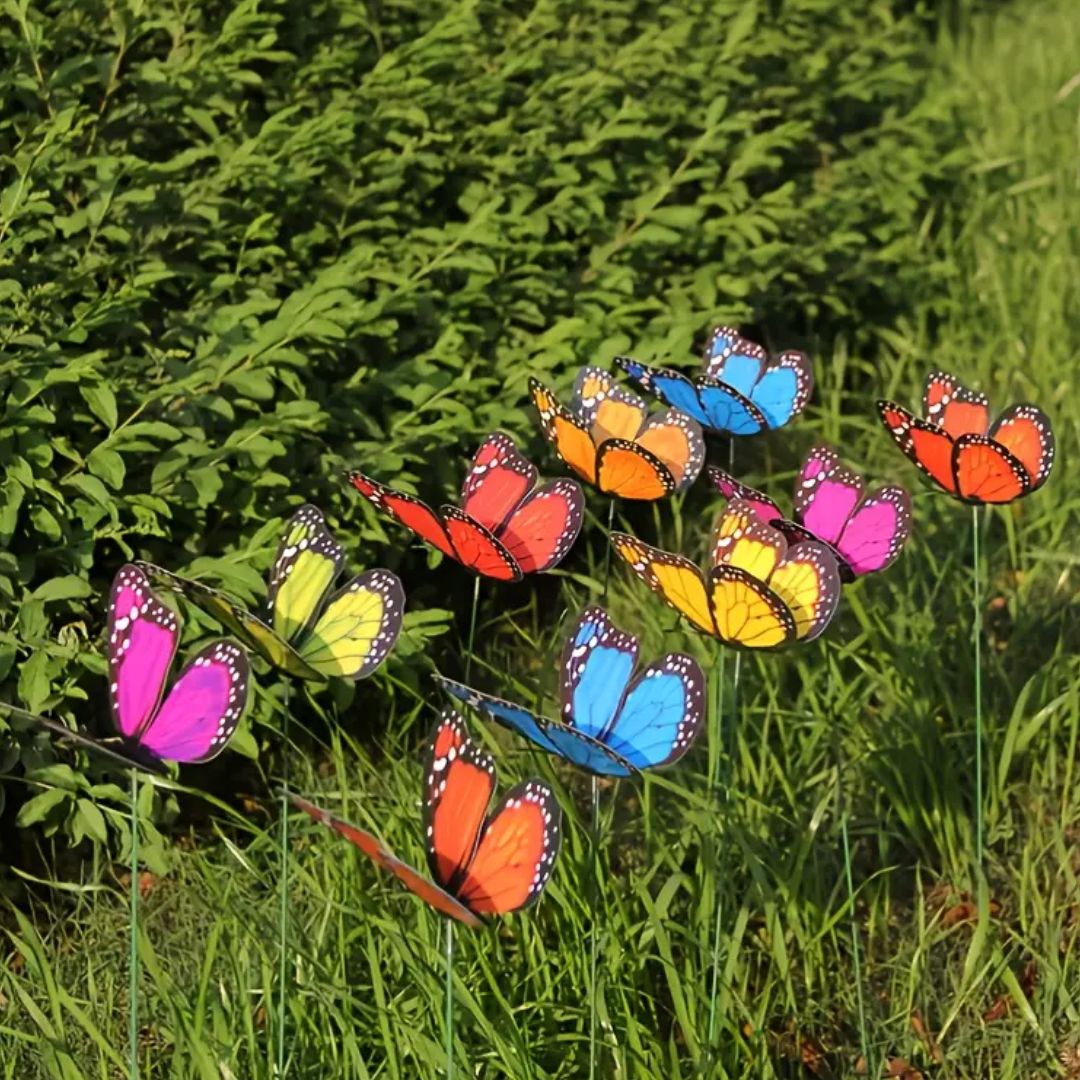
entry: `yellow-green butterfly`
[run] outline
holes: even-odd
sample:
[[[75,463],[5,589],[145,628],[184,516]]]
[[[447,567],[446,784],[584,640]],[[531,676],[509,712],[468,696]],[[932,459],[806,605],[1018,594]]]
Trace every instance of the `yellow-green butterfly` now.
[[[280,669],[299,678],[322,681],[334,676],[352,680],[364,679],[378,667],[396,642],[402,623],[405,600],[403,588],[395,574],[383,569],[365,571],[328,596],[345,560],[344,551],[327,529],[322,511],[306,504],[288,521],[270,572],[266,619],[259,618],[223,592],[149,564],[141,564],[154,579],[188,598],[231,630],[246,644]]]

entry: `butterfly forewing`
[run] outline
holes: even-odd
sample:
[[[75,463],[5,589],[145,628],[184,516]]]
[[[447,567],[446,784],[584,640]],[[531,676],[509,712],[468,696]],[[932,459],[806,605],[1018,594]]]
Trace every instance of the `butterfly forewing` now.
[[[863,496],[863,482],[855,472],[843,465],[835,451],[826,446],[817,446],[810,451],[797,478],[794,497],[794,509],[797,521],[820,539],[835,546],[845,527]]]
[[[720,516],[714,529],[712,545],[712,561],[714,566],[724,564],[740,568],[759,580],[766,581],[786,552],[787,542],[780,531],[761,520],[752,503],[736,500],[731,501]]]
[[[489,530],[456,506],[446,505],[440,511],[457,560],[479,575],[505,581],[516,581],[522,578],[521,568],[504,546]]]
[[[312,622],[344,563],[344,551],[327,529],[322,511],[311,505],[303,505],[287,523],[270,573],[267,601],[268,616],[273,629],[285,642],[291,642]]]
[[[442,519],[429,507],[415,496],[389,488],[356,471],[347,473],[351,485],[379,511],[409,529],[422,540],[451,558],[457,557]]]
[[[902,452],[922,471],[948,493],[956,494],[956,483],[953,470],[953,438],[942,429],[915,416],[908,410],[892,402],[878,400],[877,407],[882,422]]]
[[[742,483],[720,468],[710,465],[707,470],[710,481],[723,497],[729,502],[738,499],[749,503],[761,519],[769,524],[784,517],[778,505],[771,498],[760,491]]]
[[[793,617],[796,637],[804,641],[811,641],[822,632],[831,620],[839,602],[842,586],[835,557],[825,545],[812,541],[805,541],[792,546],[768,580],[769,586],[787,607]]]
[[[579,370],[575,383],[571,409],[591,431],[594,441],[599,443],[608,438],[618,438],[633,441],[641,430],[647,414],[647,406],[641,398],[617,385],[608,371],[592,366],[585,366]]]
[[[289,798],[293,805],[307,814],[315,821],[332,829],[349,841],[382,868],[393,874],[404,887],[442,914],[474,927],[482,925],[481,920],[452,895],[425,878],[415,869],[395,856],[387,847],[372,834],[335,816],[298,796],[290,794]]]
[[[898,557],[910,534],[912,517],[910,496],[904,489],[891,484],[874,491],[864,499],[846,525],[836,545],[841,561],[839,568],[843,579],[850,580],[857,576],[885,569]]]
[[[1028,493],[1031,487],[1030,477],[1023,464],[1006,449],[987,436],[966,435],[957,440],[953,454],[953,467],[957,482],[957,493],[961,499],[977,504],[1002,504],[1010,502]]]
[[[509,517],[535,485],[538,471],[517,449],[512,440],[502,433],[495,433],[486,438],[476,453],[463,483],[460,506],[463,511],[493,533],[497,533]]]
[[[675,490],[676,485],[672,474],[664,463],[648,450],[632,442],[612,438],[602,443],[597,452],[597,469],[596,484],[600,491],[613,497],[649,501],[668,495]]]
[[[552,790],[538,779],[523,782],[509,791],[487,821],[473,858],[457,891],[460,900],[477,914],[506,914],[528,907],[536,901],[550,878],[561,843],[561,812]]]
[[[533,377],[529,379],[530,392],[539,415],[542,432],[563,462],[591,484],[596,482],[597,452],[588,426],[563,406],[549,389]]]
[[[741,568],[722,563],[711,570],[709,576],[709,601],[718,637],[727,644],[754,649],[774,649],[796,638],[796,625],[791,611],[774,591],[766,584]]]
[[[650,453],[665,466],[670,473],[676,490],[682,490],[692,484],[699,474],[705,458],[704,440],[700,425],[690,417],[678,410],[669,409],[649,419],[635,441],[636,446]]]
[[[110,701],[117,728],[126,738],[138,738],[157,710],[179,642],[181,622],[176,613],[157,599],[144,572],[136,566],[129,564],[122,567],[114,578],[110,593],[107,629],[107,656],[109,676]]]
[[[443,712],[432,736],[425,771],[424,807],[425,829],[429,867],[436,882],[448,891],[457,894],[459,885],[473,858],[495,783],[495,767],[492,757],[469,738],[464,721],[454,710],[448,709]]]
[[[954,439],[966,434],[985,435],[989,425],[989,402],[986,395],[963,386],[953,375],[940,371],[930,371],[926,377],[922,401],[924,419],[941,428]]]
[[[639,643],[637,637],[618,630],[602,608],[594,605],[586,608],[580,617],[563,650],[561,692],[562,722],[595,739],[601,739],[612,724],[625,696],[638,657]]]

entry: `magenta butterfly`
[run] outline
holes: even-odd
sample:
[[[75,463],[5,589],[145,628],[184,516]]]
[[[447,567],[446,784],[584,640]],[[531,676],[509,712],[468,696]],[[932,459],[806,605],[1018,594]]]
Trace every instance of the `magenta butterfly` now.
[[[180,641],[181,618],[155,596],[143,571],[131,564],[122,567],[113,580],[109,601],[106,649],[111,710],[124,753],[119,755],[107,745],[48,720],[45,727],[126,762],[143,764],[166,760],[197,764],[214,758],[227,745],[246,707],[249,689],[249,665],[246,653],[233,640],[215,640],[190,659],[165,695],[167,679]]]
[[[763,520],[774,525],[792,541],[810,538],[826,543],[835,553],[842,580],[850,582],[863,575],[884,569],[898,557],[910,534],[912,517],[909,494],[902,488],[894,485],[884,486],[866,494],[862,479],[842,463],[835,451],[825,446],[816,446],[810,451],[797,478],[794,495],[795,521],[786,520],[777,504],[765,494],[741,483],[719,468],[709,467],[709,477],[725,499],[746,499]]]

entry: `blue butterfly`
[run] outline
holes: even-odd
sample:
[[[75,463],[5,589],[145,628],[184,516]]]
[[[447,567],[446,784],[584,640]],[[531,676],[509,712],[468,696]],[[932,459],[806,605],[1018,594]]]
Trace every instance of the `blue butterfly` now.
[[[689,414],[707,429],[734,435],[754,435],[764,430],[779,428],[804,409],[813,388],[813,374],[810,360],[803,352],[785,351],[771,361],[762,347],[741,337],[732,327],[715,328],[705,352],[703,373],[692,380],[672,369],[650,367],[628,357],[616,357],[616,363],[639,385],[671,406]]]
[[[631,681],[639,651],[638,639],[617,629],[603,609],[592,605],[583,612],[563,651],[561,688],[562,718],[556,721],[533,713],[518,705],[479,692],[436,674],[438,683],[455,698],[481,710],[545,750],[597,775],[628,777],[641,770],[671,764],[683,756],[700,730],[704,716],[704,676],[699,665],[687,655],[672,653],[647,666]]]

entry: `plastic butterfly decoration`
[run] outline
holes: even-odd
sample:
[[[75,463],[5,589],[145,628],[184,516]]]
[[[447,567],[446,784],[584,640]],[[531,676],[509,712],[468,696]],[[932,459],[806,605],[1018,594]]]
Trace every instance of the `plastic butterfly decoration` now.
[[[489,696],[438,675],[434,678],[454,697],[472,705],[541,748],[595,774],[622,778],[643,770],[672,764],[685,754],[701,727],[704,715],[704,676],[699,665],[687,655],[671,653],[648,665],[631,680],[638,657],[639,641],[635,636],[619,631],[602,608],[591,606],[584,611],[565,646],[562,662],[561,720],[550,720],[507,701]]]
[[[779,529],[791,543],[811,538],[827,545],[835,556],[842,582],[851,582],[860,576],[885,569],[898,557],[910,534],[912,520],[910,498],[904,489],[895,485],[882,486],[866,494],[862,479],[842,463],[835,451],[825,446],[816,446],[810,451],[796,480],[794,498],[794,521],[787,520],[775,502],[762,492],[741,483],[721,469],[710,466],[708,472],[711,481],[727,500],[740,499],[750,504],[761,519]]]
[[[579,485],[569,479],[554,480],[537,487],[538,470],[517,449],[510,438],[500,432],[487,437],[477,451],[463,485],[460,506],[446,505],[435,511],[414,496],[386,487],[355,470],[347,475],[355,489],[383,513],[412,530],[419,538],[478,574],[500,580],[519,581],[525,574],[549,570],[562,560],[578,536],[583,519],[584,497]]]
[[[933,371],[925,378],[922,419],[894,402],[878,401],[877,406],[882,422],[904,454],[945,491],[963,501],[975,505],[1007,503],[1035,491],[1046,481],[1053,465],[1055,444],[1049,419],[1039,408],[1029,404],[1015,405],[1004,411],[991,426],[987,395],[970,390],[948,373]]]
[[[551,789],[537,778],[521,782],[509,791],[490,814],[486,813],[495,787],[495,761],[468,737],[463,719],[451,708],[442,713],[432,738],[426,764],[423,808],[430,881],[398,858],[372,834],[334,816],[296,795],[289,795],[293,804],[317,821],[335,830],[437,911],[468,925],[481,926],[483,916],[507,914],[525,908],[536,902],[552,872],[561,841],[561,812]]]
[[[199,651],[187,664],[165,695],[167,679],[179,644],[182,623],[180,617],[155,596],[143,571],[135,565],[124,565],[113,579],[109,600],[107,634],[107,660],[111,711],[120,736],[119,752],[108,743],[83,735],[47,718],[34,718],[52,731],[124,763],[153,767],[156,762],[170,760],[182,763],[202,763],[214,758],[226,746],[246,709],[249,687],[249,666],[246,654],[233,640],[216,640]]]
[[[533,377],[528,381],[544,435],[565,463],[589,483],[608,495],[636,500],[654,500],[688,487],[698,475],[705,457],[704,442],[699,425],[683,413],[670,408],[649,417],[646,403],[638,396],[616,385],[608,371],[586,366],[579,371],[569,409],[560,403],[549,389]]]
[[[336,591],[331,590],[345,562],[344,551],[327,529],[322,511],[311,505],[303,505],[286,524],[270,573],[265,618],[255,615],[225,593],[149,564],[143,564],[154,579],[182,594],[234,632],[244,644],[287,673],[306,680],[323,681],[333,676],[357,681],[375,671],[395,644],[401,628],[406,599],[399,578],[385,569],[369,570],[352,578]]]
[[[707,430],[741,436],[781,427],[803,410],[813,390],[813,373],[810,359],[803,352],[785,351],[771,360],[761,346],[742,337],[732,327],[720,326],[713,331],[703,357],[704,371],[692,380],[674,369],[651,367],[628,357],[618,357],[615,362],[645,390],[692,417]]]
[[[829,548],[813,539],[790,544],[781,532],[761,519],[752,504],[736,498],[720,516],[713,534],[712,565],[705,573],[685,557],[651,547],[626,534],[613,531],[611,539],[616,551],[647,585],[702,632],[716,637],[726,644],[755,649],[775,648],[792,642],[813,640],[825,629],[836,610],[842,588],[837,564]]]

